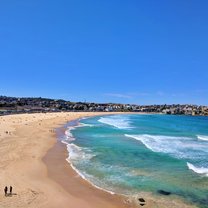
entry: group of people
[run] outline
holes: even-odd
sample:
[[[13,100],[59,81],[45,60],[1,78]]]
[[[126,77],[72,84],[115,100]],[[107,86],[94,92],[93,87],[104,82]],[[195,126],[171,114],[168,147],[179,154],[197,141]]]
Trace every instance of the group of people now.
[[[9,195],[7,194],[12,195],[12,191],[13,187],[11,186],[10,186],[8,191],[8,187],[6,185],[4,189],[5,196]],[[9,191],[9,193],[7,192]]]

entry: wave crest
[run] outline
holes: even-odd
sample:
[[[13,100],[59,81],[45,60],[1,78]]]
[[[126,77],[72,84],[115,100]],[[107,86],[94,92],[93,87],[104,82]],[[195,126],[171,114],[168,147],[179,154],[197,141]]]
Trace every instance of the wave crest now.
[[[96,125],[83,123],[80,122],[79,124],[81,125],[77,127],[94,127]]]
[[[187,162],[187,164],[188,168],[196,173],[206,175],[204,176],[208,176],[208,168],[201,167],[197,167],[192,164]]]
[[[97,155],[91,154],[91,153],[90,149],[86,148],[82,148],[72,143],[68,144],[67,145],[68,155],[68,159],[73,161],[80,160],[89,160],[95,156]]]
[[[202,135],[197,135],[197,137],[199,140],[208,141],[208,136]]]
[[[134,127],[131,126],[130,119],[129,121],[128,117],[124,116],[109,116],[107,117],[101,117],[98,121],[105,124],[113,126],[119,129],[130,129]]]
[[[175,137],[171,136],[153,135],[144,134],[142,135],[133,135],[125,134],[126,137],[132,138],[137,140],[141,142],[149,149],[154,152],[159,152],[168,154],[176,158],[194,159],[198,158],[202,159],[206,159],[206,157],[208,150],[208,146],[200,143],[201,142],[196,141],[192,138],[186,137]],[[197,155],[196,153],[197,150]]]

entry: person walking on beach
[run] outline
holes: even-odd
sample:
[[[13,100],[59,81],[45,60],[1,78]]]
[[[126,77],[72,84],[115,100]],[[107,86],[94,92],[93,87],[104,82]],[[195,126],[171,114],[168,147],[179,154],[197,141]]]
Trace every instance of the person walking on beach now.
[[[7,186],[4,188],[5,196],[7,196],[7,192],[8,190]]]
[[[12,195],[12,191],[13,187],[11,185],[10,187],[10,195]]]

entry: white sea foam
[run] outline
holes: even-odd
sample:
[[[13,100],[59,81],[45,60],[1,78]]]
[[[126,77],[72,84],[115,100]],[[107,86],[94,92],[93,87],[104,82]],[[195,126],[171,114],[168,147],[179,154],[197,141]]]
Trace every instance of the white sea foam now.
[[[130,121],[127,116],[121,116],[115,115],[117,116],[113,116],[101,117],[98,121],[105,124],[113,126],[119,129],[129,129],[134,128],[131,125]]]
[[[69,159],[74,161],[77,160],[89,160],[95,156],[97,155],[91,153],[91,151],[87,148],[82,148],[72,143],[68,144],[67,143],[67,148],[69,155],[68,159],[69,157]]]
[[[208,176],[208,168],[201,167],[197,167],[192,164],[187,162],[187,164],[188,168],[196,173],[206,175],[204,176]]]
[[[69,158],[66,159],[67,161],[75,172],[83,179],[85,180],[90,184],[96,188],[109,193],[113,195],[116,193],[112,191],[110,191],[108,190],[100,187],[96,185],[89,180],[87,178],[85,175],[86,174],[81,173],[72,163]]]
[[[61,142],[65,144],[69,144],[67,143],[74,141],[75,139],[73,136],[73,134],[71,132],[72,129],[73,131],[74,127],[69,127],[65,130],[64,135],[61,139]]]
[[[175,153],[176,150],[175,149],[172,145],[174,144],[176,148],[177,146],[179,149],[181,144],[182,144],[180,140],[176,137],[159,136],[151,135],[143,134],[145,135],[131,135],[125,134],[126,137],[134,138],[135,139],[142,142],[147,148],[155,152],[173,153]]]
[[[65,133],[65,137],[62,142],[68,144],[67,142],[71,142],[75,140],[75,139],[71,131],[79,127],[90,126],[88,127],[92,127],[94,126],[90,124],[80,123],[78,125],[74,126],[70,126],[66,129]]]
[[[179,137],[156,135],[149,135],[145,134],[141,135],[133,135],[125,134],[126,137],[132,138],[137,140],[143,143],[146,147],[152,151],[166,153],[174,157],[179,158],[193,159],[200,158],[206,158],[206,157],[208,150],[208,146],[200,143],[201,142],[196,141],[192,138],[184,137]]]
[[[73,170],[82,178],[92,185],[93,186],[103,191],[107,192],[111,194],[115,194],[115,192],[99,187],[89,180],[87,178],[85,175],[87,175],[78,170],[73,164],[74,163],[81,161],[88,161],[92,158],[96,156],[96,155],[91,153],[91,151],[87,148],[82,148],[72,143],[68,143],[74,141],[75,139],[72,134],[71,131],[78,127],[85,127],[83,126],[93,127],[94,125],[82,123],[78,123],[80,124],[76,126],[68,127],[66,131],[65,132],[65,139],[62,140],[62,144],[63,143],[67,145],[68,154],[68,158],[66,158],[66,160],[70,165]]]
[[[65,135],[66,139],[64,140],[71,142],[69,141],[73,141],[76,139],[72,136],[74,135],[70,132],[76,128],[72,127],[68,127],[66,131],[65,130]]]
[[[93,186],[103,191],[107,192],[111,194],[115,194],[115,192],[110,191],[106,189],[100,187],[96,185],[88,179],[89,178],[84,175],[87,175],[78,170],[73,164],[73,162],[77,162],[81,160],[88,160],[97,155],[95,155],[88,153],[87,153],[82,150],[88,151],[86,150],[90,151],[86,148],[82,148],[72,143],[71,144],[67,144],[68,156],[68,158],[66,159],[72,168],[72,169],[76,171],[79,176],[88,182]]]
[[[83,123],[80,122],[79,125],[80,123],[80,127],[84,127],[85,126],[90,127],[94,127],[96,125]]]
[[[208,141],[208,136],[202,135],[197,135],[197,137],[199,140]]]

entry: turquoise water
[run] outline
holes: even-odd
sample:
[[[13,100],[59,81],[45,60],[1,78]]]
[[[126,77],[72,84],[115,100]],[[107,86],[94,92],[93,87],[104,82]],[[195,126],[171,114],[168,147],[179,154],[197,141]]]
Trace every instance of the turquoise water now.
[[[79,121],[79,125],[75,128],[69,127],[66,132],[65,143],[67,143],[69,154],[69,159],[76,170],[85,178],[95,185],[109,191],[124,194],[135,194],[140,191],[144,191],[151,192],[158,195],[160,190],[168,192],[200,207],[208,207],[208,117],[175,116],[161,115],[111,115],[84,119]]]

